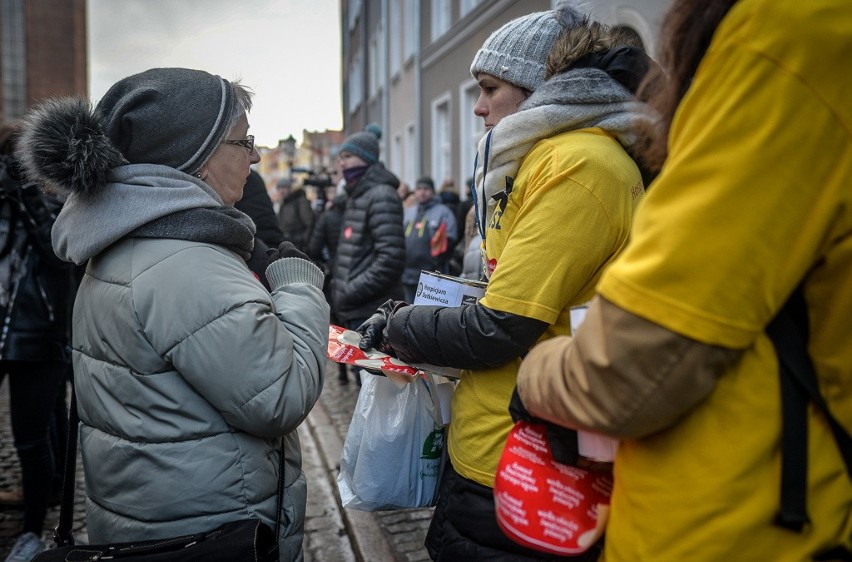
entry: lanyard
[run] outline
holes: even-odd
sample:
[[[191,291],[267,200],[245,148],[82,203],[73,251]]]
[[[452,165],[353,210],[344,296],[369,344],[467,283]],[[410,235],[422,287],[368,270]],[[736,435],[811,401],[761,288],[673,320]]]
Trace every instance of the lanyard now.
[[[477,152],[474,163],[474,182],[470,185],[472,199],[474,203],[476,224],[483,242],[485,239],[485,225],[487,217],[487,203],[485,189],[491,138],[493,130],[491,130],[486,134],[484,153],[482,201],[479,200],[475,187],[475,177],[478,166],[479,153]]]

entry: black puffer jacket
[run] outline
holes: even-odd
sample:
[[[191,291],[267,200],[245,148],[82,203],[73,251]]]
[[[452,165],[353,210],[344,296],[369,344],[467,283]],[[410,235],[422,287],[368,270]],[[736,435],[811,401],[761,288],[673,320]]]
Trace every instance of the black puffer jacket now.
[[[21,182],[14,161],[7,157],[0,157],[0,313],[2,317],[0,328],[0,360],[35,361],[70,361],[69,347],[70,327],[69,317],[76,285],[73,268],[54,254],[51,243],[51,228],[61,206],[60,202],[46,195],[34,184]]]
[[[329,268],[333,267],[334,259],[336,255],[347,197],[344,193],[334,198],[330,207],[320,214],[314,226],[307,249],[308,256],[317,263],[323,263]]]
[[[333,275],[332,296],[336,312],[343,322],[368,317],[388,298],[402,299],[401,275],[405,265],[405,244],[402,220],[403,208],[396,190],[400,181],[379,162],[370,166],[363,176],[352,186],[347,185],[348,199],[344,212]]]

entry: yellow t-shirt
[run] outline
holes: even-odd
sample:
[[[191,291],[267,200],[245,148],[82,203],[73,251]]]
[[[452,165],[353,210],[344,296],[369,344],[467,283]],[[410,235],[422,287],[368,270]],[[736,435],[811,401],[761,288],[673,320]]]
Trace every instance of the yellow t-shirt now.
[[[852,534],[852,489],[836,446],[823,420],[810,411],[807,508],[814,525],[801,535],[771,525],[779,505],[779,436],[781,420],[777,358],[763,328],[804,276],[811,327],[809,350],[830,408],[847,430],[852,430],[852,66],[852,5],[846,0],[740,0],[720,26],[672,125],[669,159],[638,213],[629,247],[604,275],[598,290],[616,305],[697,341],[745,350],[742,360],[722,375],[712,395],[672,427],[643,440],[622,442],[616,462],[615,487],[605,555],[606,561],[810,560],[813,553]]]
[[[505,211],[497,213],[486,231],[486,255],[497,263],[481,303],[489,308],[537,319],[551,324],[542,339],[570,333],[569,308],[590,299],[604,267],[626,244],[635,205],[644,192],[638,168],[615,140],[598,128],[561,134],[537,143],[525,158],[512,185]],[[453,399],[453,417],[448,439],[450,456],[454,467],[461,475],[492,488],[499,457],[513,423],[507,409],[516,380],[519,359],[495,369],[463,373]]]

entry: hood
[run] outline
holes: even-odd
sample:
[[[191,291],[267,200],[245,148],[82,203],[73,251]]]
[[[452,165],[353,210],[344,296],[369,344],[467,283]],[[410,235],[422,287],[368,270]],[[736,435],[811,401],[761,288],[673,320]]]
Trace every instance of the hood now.
[[[94,193],[75,191],[71,193],[57,218],[52,230],[52,242],[55,253],[61,259],[80,265],[136,229],[157,219],[176,212],[196,208],[210,208],[221,207],[223,203],[216,193],[202,181],[168,166],[148,164],[134,164],[112,168],[107,182]]]

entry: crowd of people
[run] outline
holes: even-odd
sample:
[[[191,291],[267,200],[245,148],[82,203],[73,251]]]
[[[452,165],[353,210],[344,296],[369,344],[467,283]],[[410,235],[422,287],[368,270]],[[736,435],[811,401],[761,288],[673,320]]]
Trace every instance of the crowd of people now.
[[[57,430],[64,418],[64,388],[73,372],[86,483],[88,532],[91,542],[128,542],[201,532],[235,519],[253,518],[279,528],[279,560],[301,560],[307,486],[296,429],[319,399],[324,383],[329,322],[360,332],[361,344],[404,360],[462,369],[453,394],[446,464],[425,546],[432,560],[849,560],[852,555],[852,341],[852,110],[849,105],[852,10],[845,1],[674,0],[666,16],[656,62],[626,34],[594,20],[573,1],[511,20],[487,37],[469,67],[481,93],[472,110],[485,123],[468,198],[450,181],[421,176],[411,189],[381,163],[378,125],[349,135],[338,148],[339,184],[324,188],[320,210],[286,179],[277,185],[278,211],[252,165],[260,159],[249,131],[252,92],[238,82],[190,68],[153,69],[122,79],[93,107],[84,99],[50,100],[34,108],[3,144],[1,208],[0,304],[7,319],[0,334],[0,366],[10,379],[13,431],[22,469],[23,533],[7,561],[29,560],[45,547],[40,537],[46,508],[56,490]],[[615,462],[593,468],[613,473],[614,487],[605,537],[577,556],[561,557],[511,541],[497,524],[493,492],[497,464],[518,409],[556,429],[548,438],[575,442],[578,429],[621,439]],[[423,269],[486,282],[483,298],[454,308],[413,305]],[[787,366],[784,352],[798,346],[809,369]],[[339,366],[340,383],[373,375]],[[570,313],[577,306],[589,307],[580,327]],[[792,329],[775,329],[791,309]]]

